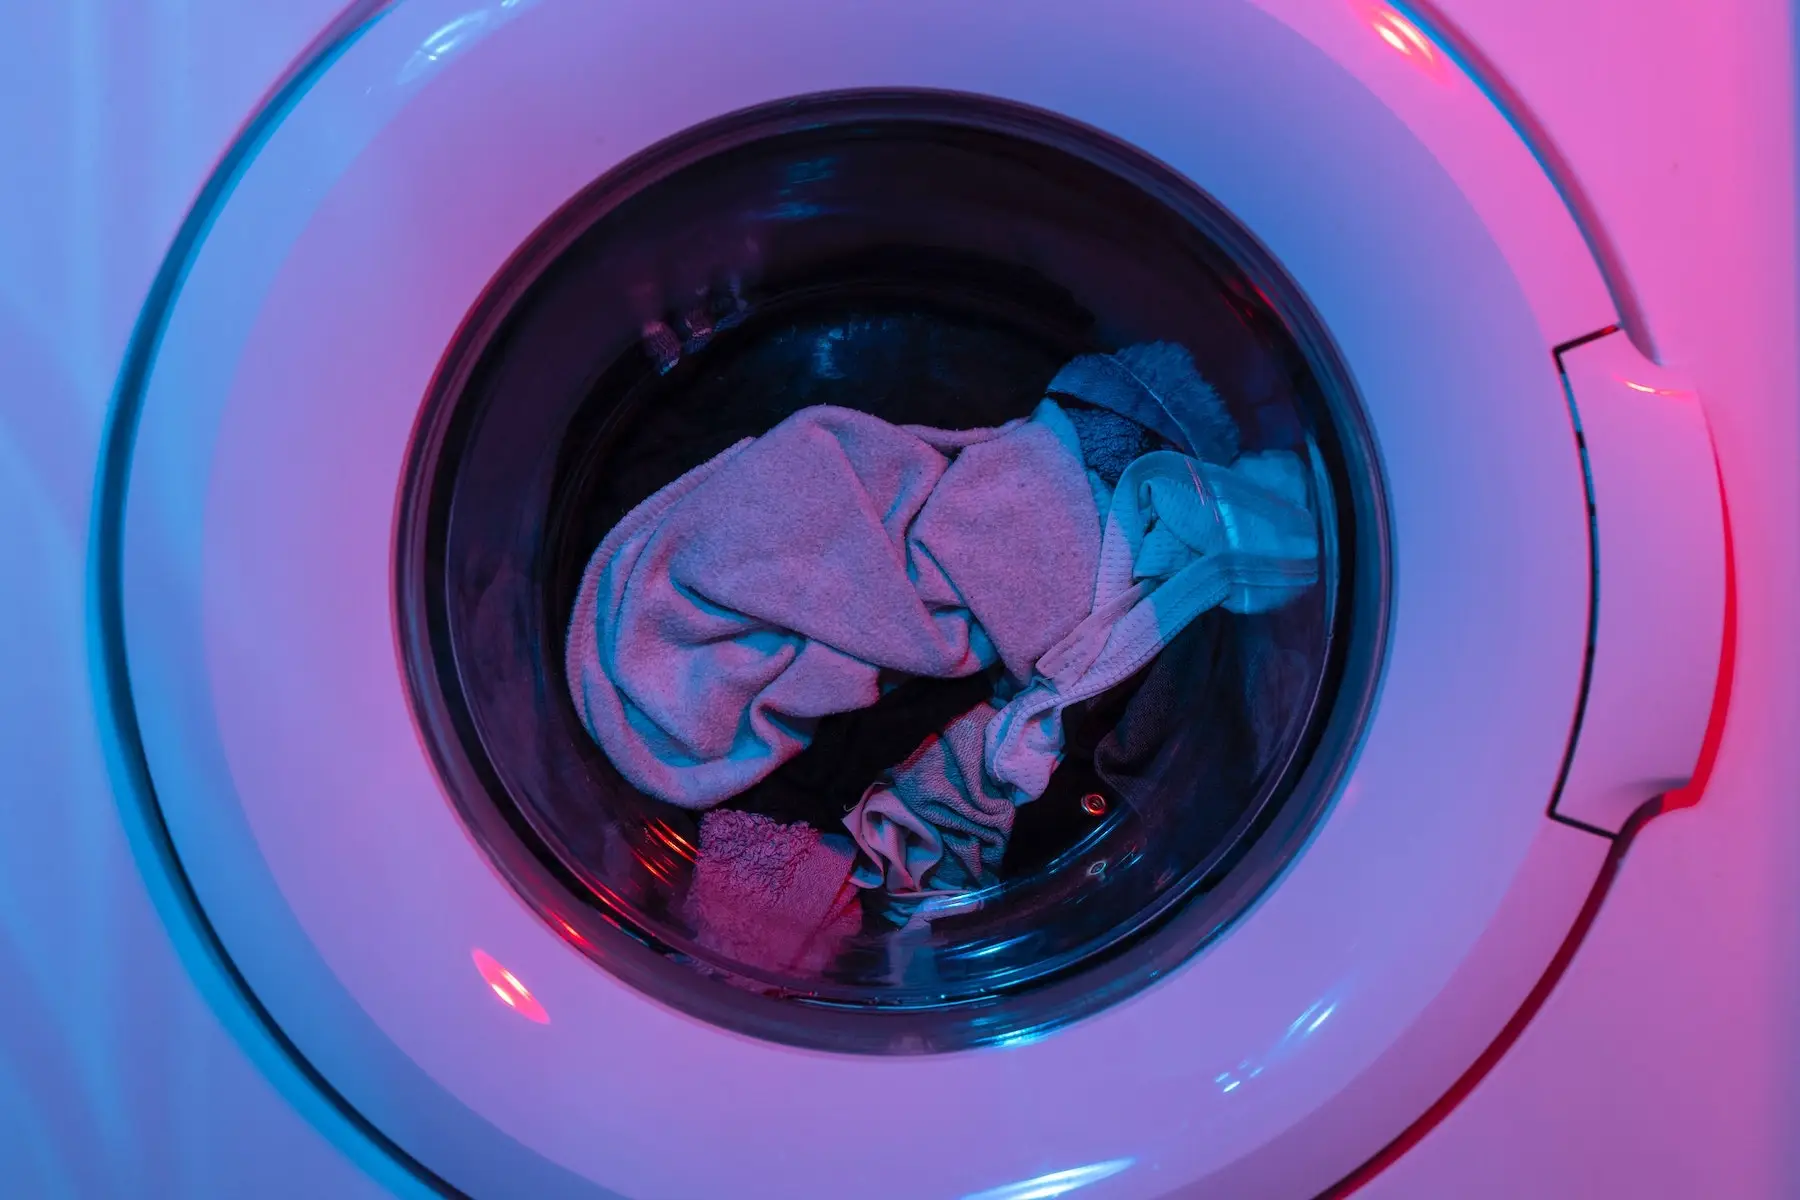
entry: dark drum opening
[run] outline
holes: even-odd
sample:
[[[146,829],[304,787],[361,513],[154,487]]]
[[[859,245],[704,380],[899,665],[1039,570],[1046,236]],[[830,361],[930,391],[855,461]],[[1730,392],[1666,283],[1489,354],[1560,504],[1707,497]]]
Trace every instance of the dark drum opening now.
[[[1101,134],[1033,110],[966,95],[879,92],[811,97],[723,118],[628,160],[557,212],[500,273],[449,349],[421,417],[399,508],[397,620],[420,725],[459,814],[508,880],[559,934],[632,986],[697,1017],[762,1038],[830,1050],[884,1053],[950,1050],[1034,1036],[1121,999],[1183,963],[1243,912],[1301,847],[1335,792],[1372,695],[1386,617],[1386,537],[1375,456],[1345,371],[1296,285],[1216,204],[1161,165]],[[1019,806],[995,876],[917,919],[879,887],[862,890],[824,952],[760,957],[704,928],[692,899],[705,815],[634,787],[591,735],[570,693],[564,646],[585,569],[608,532],[656,491],[809,406],[838,405],[896,424],[965,431],[1030,417],[1066,362],[1151,343],[1179,345],[1228,410],[1242,453],[1290,455],[1300,466],[1317,549],[1317,579],[1268,612],[1208,608],[1129,679],[1066,712],[1063,756],[1043,794]],[[719,807],[833,834],[870,784],[997,687],[991,670],[954,679],[892,679],[876,704],[819,719],[806,749]]]

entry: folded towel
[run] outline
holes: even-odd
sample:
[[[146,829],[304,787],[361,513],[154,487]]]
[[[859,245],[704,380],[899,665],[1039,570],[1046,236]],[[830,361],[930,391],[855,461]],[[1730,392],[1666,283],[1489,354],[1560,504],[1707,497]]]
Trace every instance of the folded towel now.
[[[861,912],[857,888],[849,880],[856,849],[843,835],[825,835],[804,824],[782,825],[763,815],[718,808],[706,814],[700,823],[699,848],[683,912],[702,946],[740,964],[772,971],[816,973],[828,965],[843,939],[861,930]]]

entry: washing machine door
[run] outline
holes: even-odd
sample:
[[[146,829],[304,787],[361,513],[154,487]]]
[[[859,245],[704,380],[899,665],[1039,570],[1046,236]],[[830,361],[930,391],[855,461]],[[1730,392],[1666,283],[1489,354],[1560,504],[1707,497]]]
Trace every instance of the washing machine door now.
[[[123,781],[169,834],[170,861],[243,988],[326,1087],[431,1180],[479,1196],[1311,1196],[1341,1179],[1416,1121],[1497,1038],[1568,936],[1626,819],[1692,771],[1711,700],[1724,606],[1719,501],[1706,432],[1690,390],[1633,350],[1584,234],[1523,139],[1446,51],[1398,11],[1365,3],[789,3],[776,15],[730,3],[407,0],[353,9],[271,96],[207,185],[149,300],[112,415],[95,556],[100,643]],[[635,260],[638,283],[723,261],[775,264],[835,201],[944,229],[959,210],[993,257],[1054,273],[1044,197],[1143,194],[1143,221],[1064,220],[1070,239],[1183,217],[1219,293],[1292,371],[1323,572],[1310,689],[1287,755],[1219,858],[1171,861],[1154,903],[1046,964],[891,996],[869,981],[754,987],[719,978],[629,898],[603,894],[520,782],[477,760],[498,738],[467,685],[476,670],[456,632],[445,558],[544,532],[433,498],[473,428],[530,429],[532,395],[590,395],[605,363],[495,350],[587,232],[674,178],[713,179],[697,217]],[[619,277],[542,328],[598,347],[625,320],[660,373],[705,341]],[[1051,863],[1064,907],[1028,910],[1048,930],[1161,846],[1099,832]],[[1194,295],[1170,256],[1166,287],[1139,259],[1095,322],[1156,337]],[[721,161],[784,167],[766,196],[746,176],[704,175]],[[562,670],[550,621],[513,649]],[[687,208],[656,200],[642,229]],[[458,417],[482,386],[486,417]]]

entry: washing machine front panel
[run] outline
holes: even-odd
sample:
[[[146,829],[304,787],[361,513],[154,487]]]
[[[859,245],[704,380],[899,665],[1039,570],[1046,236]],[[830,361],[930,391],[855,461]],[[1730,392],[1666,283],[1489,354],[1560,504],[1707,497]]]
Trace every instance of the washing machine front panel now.
[[[678,23],[647,6],[504,3],[483,9],[412,0],[348,38],[248,165],[190,267],[144,394],[125,528],[123,604],[133,697],[159,800],[197,890],[247,979],[297,1044],[362,1111],[455,1185],[480,1193],[727,1195],[751,1180],[770,1195],[841,1195],[849,1179],[878,1194],[974,1195],[1068,1171],[1099,1195],[1158,1195],[1201,1184],[1297,1195],[1327,1185],[1404,1127],[1487,1044],[1568,928],[1606,842],[1546,819],[1580,699],[1590,587],[1586,491],[1553,347],[1613,323],[1603,284],[1552,188],[1496,112],[1452,65],[1387,51],[1360,8],[1272,16],[1251,4],[1034,9],[1033,19],[948,5],[815,6],[774,33],[728,4],[690,8]],[[394,505],[421,399],[472,304],[512,254],[568,197],[634,153],[719,114],[800,94],[873,86],[986,94],[1066,115],[1144,148],[1233,212],[1294,279],[1335,340],[1374,429],[1392,525],[1388,653],[1352,769],[1311,841],[1249,913],[1202,954],[1135,998],[1051,1035],[969,1053],[889,1058],[804,1051],[727,1033],[654,1003],[597,968],[512,894],[456,819],[416,731],[396,658],[392,603]],[[887,1137],[847,1137],[842,1115],[862,1101]],[[894,1122],[929,1121],[929,1155]]]

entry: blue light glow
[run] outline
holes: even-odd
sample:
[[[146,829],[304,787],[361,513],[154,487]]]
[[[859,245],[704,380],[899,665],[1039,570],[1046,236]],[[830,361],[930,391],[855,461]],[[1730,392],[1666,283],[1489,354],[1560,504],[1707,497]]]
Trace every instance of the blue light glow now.
[[[448,22],[427,36],[402,67],[398,81],[403,84],[415,82],[456,54],[466,49],[532,5],[536,0],[501,0],[496,6],[473,10]]]
[[[1049,1200],[1119,1174],[1134,1164],[1135,1158],[1122,1158],[1076,1168],[1053,1172],[1022,1181],[964,1196],[961,1200]]]

